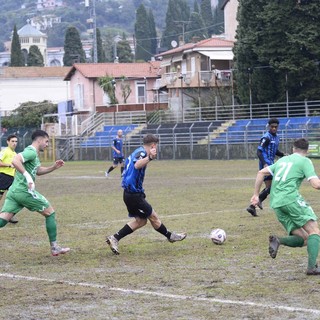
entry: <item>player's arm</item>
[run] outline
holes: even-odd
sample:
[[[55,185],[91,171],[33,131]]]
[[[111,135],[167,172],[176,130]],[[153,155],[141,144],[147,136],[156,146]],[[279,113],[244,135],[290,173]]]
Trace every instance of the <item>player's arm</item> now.
[[[1,160],[0,161],[0,167],[9,167],[13,168],[14,166],[10,163],[6,163]]]
[[[260,161],[263,165],[264,166],[268,165],[268,164],[265,158],[265,151],[269,144],[270,143],[270,139],[266,137],[263,137],[260,141],[260,143],[257,150],[257,155]]]
[[[113,140],[113,145],[111,147],[118,155],[120,153],[120,149],[119,151],[115,146],[116,144],[116,140]]]
[[[285,154],[279,150],[276,151],[276,156],[281,157],[285,156]]]
[[[316,189],[320,190],[320,179],[317,177],[313,177],[309,179],[309,181],[312,187]]]
[[[143,158],[141,158],[135,162],[135,169],[140,169],[144,167],[151,161],[156,158],[157,154],[157,150],[156,147],[151,147],[149,153]]]
[[[63,166],[64,165],[64,161],[62,160],[57,160],[54,164],[48,167],[44,167],[42,166],[38,167],[37,171],[37,175],[43,175],[51,172]]]
[[[33,180],[31,176],[25,169],[23,163],[24,163],[24,159],[22,155],[20,154],[18,154],[14,156],[12,163],[16,170],[25,176],[28,186],[29,189],[33,190],[35,187],[34,181]]]
[[[264,168],[260,170],[257,174],[255,183],[254,192],[254,193],[251,199],[251,204],[255,206],[260,202],[259,197],[260,190],[262,185],[264,181],[264,177],[272,174],[268,167],[264,167]]]

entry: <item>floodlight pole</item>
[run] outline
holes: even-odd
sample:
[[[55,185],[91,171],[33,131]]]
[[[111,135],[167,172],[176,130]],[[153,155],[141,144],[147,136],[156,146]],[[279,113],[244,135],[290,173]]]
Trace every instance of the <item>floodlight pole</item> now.
[[[97,49],[97,32],[96,19],[95,0],[92,0],[92,7],[93,25],[93,62],[96,63],[98,62]]]

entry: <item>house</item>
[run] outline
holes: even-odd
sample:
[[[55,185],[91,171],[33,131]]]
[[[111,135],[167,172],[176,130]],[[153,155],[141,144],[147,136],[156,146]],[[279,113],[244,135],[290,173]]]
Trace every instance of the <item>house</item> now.
[[[236,30],[237,28],[238,22],[236,18],[239,4],[239,0],[225,0],[222,4],[221,8],[224,12],[224,22],[225,36],[227,40],[235,41]]]
[[[22,103],[30,101],[39,102],[46,100],[56,103],[69,100],[70,96],[69,89],[69,82],[63,81],[70,68],[71,67],[2,67],[0,70],[0,105],[1,115],[11,114],[9,113],[18,107]]]
[[[27,65],[27,57],[31,46],[36,45],[39,49],[43,57],[45,66],[47,63],[47,35],[41,32],[34,27],[30,24],[29,20],[28,23],[22,27],[22,28],[17,31],[19,38],[22,52],[24,53],[25,65]]]
[[[156,82],[160,75],[160,61],[153,61],[144,63],[104,63],[74,64],[63,79],[70,82],[71,99],[74,100],[74,109],[78,111],[91,113],[96,112],[98,107],[105,107],[110,105],[110,98],[108,94],[103,91],[98,82],[99,78],[107,76],[115,80],[114,88],[115,92],[115,96],[120,104],[126,105],[129,110],[133,108],[137,104],[143,104],[154,103],[157,98],[157,90],[155,90]],[[131,92],[126,99],[123,96],[125,90]]]
[[[208,91],[209,88],[231,87],[232,83],[232,76],[231,72],[233,60],[233,48],[234,42],[214,37],[193,43],[188,43],[162,53],[155,57],[161,61],[161,78],[157,82],[158,88],[164,88],[168,91],[169,103],[171,109],[180,109],[193,103],[189,99],[196,90],[199,97],[201,91]],[[193,100],[197,99],[193,96]]]

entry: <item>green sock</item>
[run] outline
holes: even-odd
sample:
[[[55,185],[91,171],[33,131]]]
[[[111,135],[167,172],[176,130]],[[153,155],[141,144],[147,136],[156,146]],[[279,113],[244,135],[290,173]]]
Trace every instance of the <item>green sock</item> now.
[[[280,244],[291,247],[303,247],[304,243],[304,239],[302,237],[294,235],[290,235],[292,236],[283,237],[279,238]]]
[[[0,228],[4,227],[8,222],[7,220],[0,218]]]
[[[317,263],[317,259],[319,251],[320,240],[320,236],[317,234],[313,234],[308,237],[307,245],[308,257],[308,269],[311,269],[315,267]]]
[[[57,227],[55,217],[55,213],[54,211],[51,215],[46,217],[46,228],[50,243],[51,242],[55,242],[57,237]]]

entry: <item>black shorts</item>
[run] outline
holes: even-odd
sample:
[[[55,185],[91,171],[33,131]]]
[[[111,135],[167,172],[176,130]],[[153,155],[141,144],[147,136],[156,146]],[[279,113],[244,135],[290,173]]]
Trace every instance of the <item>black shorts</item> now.
[[[130,193],[126,191],[124,191],[123,195],[123,199],[127,207],[129,217],[139,217],[145,219],[146,219],[151,215],[152,211],[153,210],[151,206],[146,200],[146,195],[143,193]]]
[[[14,177],[3,173],[0,173],[0,194],[1,194],[5,193],[2,191],[8,190],[12,183],[13,183]]]
[[[122,164],[124,161],[124,157],[114,157],[113,160],[113,164],[115,165]]]

